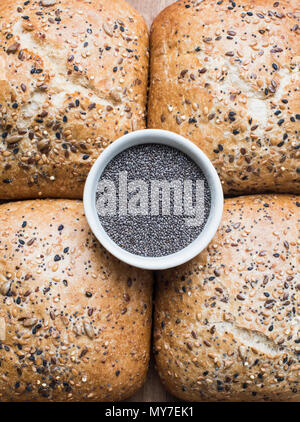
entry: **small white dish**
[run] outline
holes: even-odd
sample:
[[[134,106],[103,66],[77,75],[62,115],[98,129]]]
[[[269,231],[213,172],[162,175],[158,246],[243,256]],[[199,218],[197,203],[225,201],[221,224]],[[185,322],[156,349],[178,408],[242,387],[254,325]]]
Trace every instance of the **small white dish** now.
[[[101,244],[113,255],[122,261],[136,267],[151,270],[161,270],[174,267],[182,264],[193,258],[198,254],[209,244],[216,232],[221,220],[223,209],[223,192],[219,177],[214,167],[206,155],[195,145],[192,142],[181,136],[172,132],[156,129],[148,129],[132,132],[120,138],[107,147],[95,162],[89,173],[85,186],[84,193],[84,208],[86,217],[89,225],[94,234]],[[161,144],[169,146],[179,150],[191,158],[202,170],[207,180],[211,194],[211,204],[209,216],[203,229],[198,237],[186,247],[179,251],[170,255],[159,257],[146,257],[130,253],[119,246],[110,238],[102,226],[97,213],[96,206],[96,195],[97,185],[100,177],[109,162],[117,155],[128,148],[143,144],[152,144]]]

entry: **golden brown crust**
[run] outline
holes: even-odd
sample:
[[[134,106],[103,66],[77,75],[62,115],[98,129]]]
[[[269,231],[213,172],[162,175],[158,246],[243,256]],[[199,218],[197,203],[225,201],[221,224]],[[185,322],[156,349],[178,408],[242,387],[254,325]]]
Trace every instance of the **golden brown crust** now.
[[[300,368],[299,353],[300,330],[299,295],[300,288],[299,269],[299,245],[300,197],[285,195],[264,195],[226,199],[223,219],[216,236],[206,250],[193,260],[182,266],[160,273],[157,287],[155,309],[155,329],[154,336],[157,368],[164,384],[171,393],[184,400],[205,401],[300,401]]]
[[[211,159],[219,174],[226,194],[259,193],[268,191],[300,193],[299,134],[300,126],[300,24],[298,0],[263,0],[236,2],[235,6],[227,0],[219,2],[215,0],[191,1],[177,1],[163,11],[155,20],[151,32],[151,79],[148,121],[149,127],[167,129],[187,137],[202,149]]]
[[[93,162],[107,145],[128,131],[144,128],[148,64],[148,32],[143,18],[124,0],[89,0],[51,0],[25,2],[21,0],[2,0],[0,6],[0,199],[14,199],[44,197],[58,197],[81,198],[85,179]]]
[[[69,200],[37,200],[4,204],[0,206],[0,359],[0,401],[104,401],[121,400],[133,394],[144,382],[148,366],[151,324],[152,273],[127,266],[114,258],[104,250],[92,235],[84,216],[82,202]]]

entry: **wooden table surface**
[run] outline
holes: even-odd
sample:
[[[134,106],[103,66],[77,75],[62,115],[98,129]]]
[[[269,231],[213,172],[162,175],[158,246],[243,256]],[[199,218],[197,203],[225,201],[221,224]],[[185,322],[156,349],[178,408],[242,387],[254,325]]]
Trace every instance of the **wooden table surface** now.
[[[135,395],[127,401],[131,402],[135,402],[139,401],[144,402],[159,402],[174,401],[175,399],[165,391],[154,368],[154,362],[152,357],[148,376],[147,381],[143,388]],[[154,19],[158,14],[158,13],[173,2],[173,0],[126,0],[131,4],[142,14],[146,21],[149,29]]]
[[[154,18],[158,15],[160,11],[164,9],[167,6],[174,2],[174,0],[126,0],[135,7],[144,17],[147,23],[149,28],[150,28]]]

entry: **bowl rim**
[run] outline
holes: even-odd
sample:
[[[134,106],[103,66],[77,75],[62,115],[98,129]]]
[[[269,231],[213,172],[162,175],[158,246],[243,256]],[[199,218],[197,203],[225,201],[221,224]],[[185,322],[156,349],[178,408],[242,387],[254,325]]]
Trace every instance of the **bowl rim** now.
[[[85,185],[83,199],[85,215],[92,231],[102,246],[118,259],[130,265],[140,268],[150,270],[161,270],[175,267],[184,263],[190,260],[200,253],[209,243],[215,234],[222,218],[224,199],[222,186],[216,170],[208,158],[199,147],[187,139],[180,135],[169,131],[157,129],[144,129],[132,132],[121,137],[108,146],[95,161],[88,175]],[[108,235],[102,226],[97,214],[95,197],[98,180],[107,165],[116,155],[133,146],[150,143],[167,145],[174,148],[186,154],[201,168],[207,180],[211,193],[211,202],[210,213],[203,229],[197,238],[187,246],[173,254],[160,257],[146,257],[133,254],[125,250],[115,243]]]

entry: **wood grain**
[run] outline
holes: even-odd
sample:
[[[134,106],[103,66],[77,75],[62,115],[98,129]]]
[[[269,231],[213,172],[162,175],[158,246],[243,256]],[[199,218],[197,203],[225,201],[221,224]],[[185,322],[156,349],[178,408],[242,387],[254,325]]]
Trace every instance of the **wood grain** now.
[[[173,402],[177,400],[167,392],[161,383],[158,375],[154,367],[154,359],[152,356],[146,383],[134,396],[127,400],[127,402]]]
[[[154,365],[154,358],[152,357],[151,359],[149,371],[146,383],[134,396],[127,400],[129,402],[171,402],[176,400],[175,398],[168,394],[160,382],[159,377],[155,370]],[[126,0],[134,6],[145,19],[149,29],[154,19],[159,13],[159,12],[169,5],[175,1],[172,0]]]
[[[150,28],[154,18],[158,15],[160,11],[164,9],[167,6],[174,2],[173,0],[126,0],[135,7],[144,17],[149,28]]]

